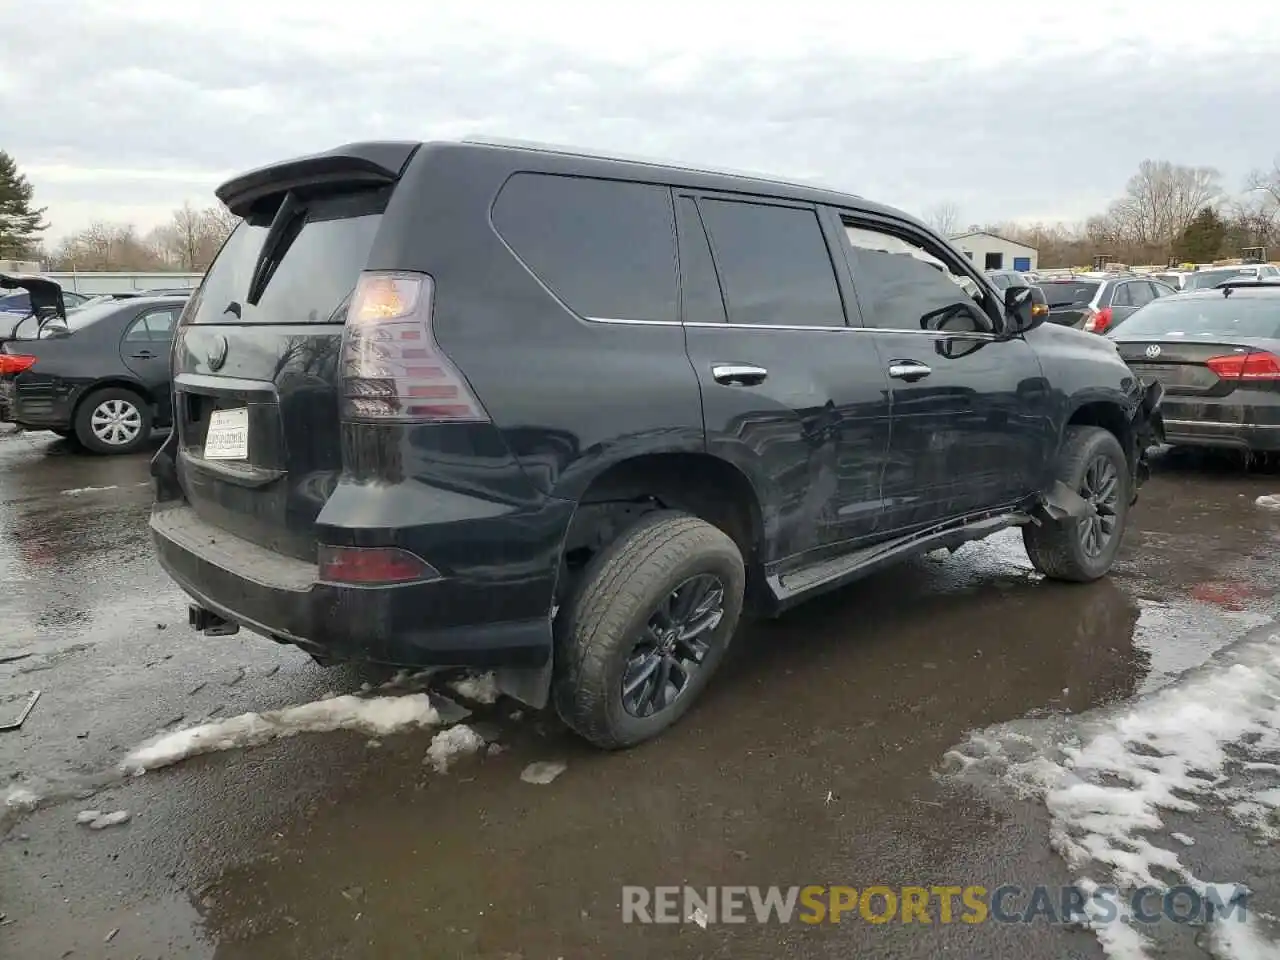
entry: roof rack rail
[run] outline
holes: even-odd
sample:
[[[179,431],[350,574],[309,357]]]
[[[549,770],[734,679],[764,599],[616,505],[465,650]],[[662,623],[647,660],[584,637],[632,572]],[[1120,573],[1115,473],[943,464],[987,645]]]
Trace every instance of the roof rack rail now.
[[[1220,289],[1226,292],[1239,288],[1245,289],[1262,287],[1269,288],[1280,288],[1280,279],[1260,278],[1249,278],[1223,281],[1215,285],[1215,289]]]
[[[745,171],[647,156],[600,151],[567,145],[475,134],[463,137],[460,142],[480,146],[501,147],[584,158],[621,162],[649,166],[659,166],[706,174],[736,177],[770,184],[839,193],[861,199],[858,195],[822,183],[791,180],[758,171]]]

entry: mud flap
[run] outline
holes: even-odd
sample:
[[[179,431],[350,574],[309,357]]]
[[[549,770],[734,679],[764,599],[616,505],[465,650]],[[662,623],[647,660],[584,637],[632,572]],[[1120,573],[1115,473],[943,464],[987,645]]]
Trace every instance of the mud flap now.
[[[1089,506],[1087,501],[1061,481],[1057,479],[1049,492],[1045,495],[1034,518],[1038,523],[1046,519],[1057,522],[1069,519],[1080,519],[1088,514]]]
[[[501,693],[519,701],[536,710],[543,710],[549,702],[552,677],[553,657],[548,657],[545,666],[533,668],[499,668],[495,670],[495,681]]]

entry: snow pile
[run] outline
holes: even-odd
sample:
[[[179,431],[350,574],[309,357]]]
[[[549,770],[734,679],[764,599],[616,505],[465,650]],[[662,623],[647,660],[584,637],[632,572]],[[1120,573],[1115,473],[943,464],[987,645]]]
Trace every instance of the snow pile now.
[[[460,755],[477,753],[487,742],[469,726],[458,724],[436,734],[428,748],[424,763],[428,763],[439,773],[445,773],[453,759]]]
[[[1273,635],[1237,646],[1231,663],[1210,664],[1152,695],[1124,707],[1068,720],[1012,724],[978,733],[947,755],[963,773],[993,773],[1023,796],[1041,797],[1051,814],[1050,843],[1078,875],[1078,887],[1089,897],[1101,882],[1131,891],[1144,886],[1164,888],[1173,880],[1203,892],[1209,887],[1182,863],[1178,851],[1195,840],[1182,834],[1162,834],[1165,812],[1194,812],[1207,805],[1221,806],[1246,827],[1275,838],[1280,801],[1280,636]],[[1219,957],[1237,960],[1280,956],[1280,944],[1267,944],[1251,918],[1247,925],[1238,918],[1218,918],[1211,932]],[[1138,958],[1150,956],[1148,940],[1128,923],[1094,923],[1099,911],[1087,908],[1081,923],[1092,928],[1109,957]],[[1233,896],[1232,884],[1217,885],[1224,902]]]
[[[21,810],[32,810],[38,805],[40,798],[34,791],[27,787],[21,786],[15,786],[8,789],[5,796],[5,808]]]
[[[118,485],[110,485],[110,486],[75,488],[61,491],[62,495],[77,496],[89,493],[110,491],[118,489]]]
[[[1257,506],[1270,509],[1280,509],[1280,495],[1264,495],[1257,498],[1255,502]]]
[[[489,704],[496,702],[499,692],[495,675],[491,672],[467,677],[450,684],[451,689],[461,697],[478,703]]]
[[[309,703],[261,713],[248,713],[162,735],[131,752],[122,763],[123,770],[136,775],[173,764],[199,754],[261,745],[270,741],[303,733],[324,732],[347,729],[378,736],[403,730],[437,725],[441,718],[426,694],[419,693],[402,696],[362,698],[350,695],[335,696]]]
[[[120,810],[106,813],[96,810],[86,810],[80,812],[76,818],[76,824],[85,825],[94,830],[99,830],[128,823],[132,817],[128,811]]]

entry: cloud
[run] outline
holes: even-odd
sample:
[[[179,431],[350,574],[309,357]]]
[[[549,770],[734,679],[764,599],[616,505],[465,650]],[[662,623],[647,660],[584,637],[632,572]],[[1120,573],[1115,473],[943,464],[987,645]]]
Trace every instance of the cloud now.
[[[1048,3],[1015,14],[989,1],[913,3],[875,9],[815,0],[721,3],[668,0],[596,8],[566,0],[475,5],[449,0],[413,7],[391,0],[365,0],[357,8],[325,0],[221,0],[216,4],[163,0],[80,0],[8,22],[0,42],[0,105],[4,142],[33,180],[57,236],[100,216],[131,217],[143,228],[181,202],[212,203],[212,189],[228,172],[361,138],[431,139],[486,132],[814,179],[916,211],[950,199],[968,221],[1037,217],[1046,211],[1074,219],[1101,208],[1146,156],[1218,166],[1233,188],[1250,167],[1268,164],[1277,146],[1258,111],[1280,100],[1280,74],[1274,68],[1280,21],[1256,16],[1257,6],[1219,2],[1210,16],[1189,4],[1168,4],[1155,19],[1138,4],[1083,3],[1059,13]],[[57,37],[52,56],[15,56],[13,52],[47,47]]]

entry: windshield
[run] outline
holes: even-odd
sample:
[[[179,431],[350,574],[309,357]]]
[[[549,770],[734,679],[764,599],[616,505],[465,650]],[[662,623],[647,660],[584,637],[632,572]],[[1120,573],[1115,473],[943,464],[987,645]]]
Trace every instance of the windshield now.
[[[1212,289],[1219,283],[1230,280],[1253,278],[1257,276],[1257,268],[1249,267],[1239,267],[1235,268],[1201,271],[1191,274],[1187,279],[1185,290]]]
[[[1067,282],[1042,282],[1040,285],[1051,308],[1072,305],[1081,305],[1089,303],[1098,291],[1099,284],[1095,282],[1065,281]]]
[[[1235,295],[1230,297],[1188,298],[1178,297],[1156,300],[1136,312],[1114,333],[1127,339],[1222,338],[1280,338],[1280,297],[1244,297]]]

